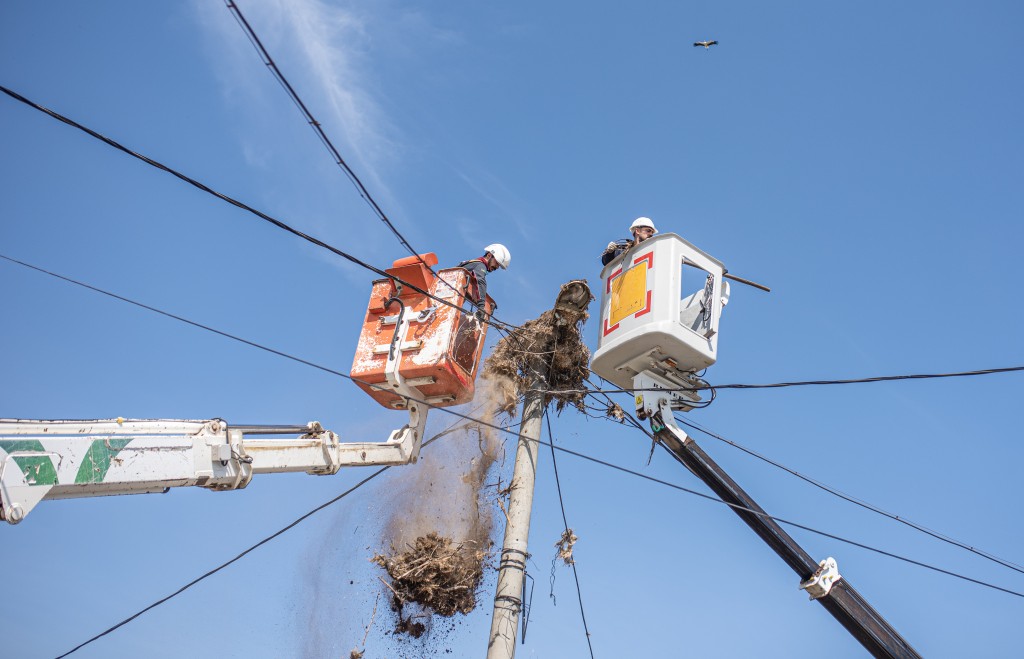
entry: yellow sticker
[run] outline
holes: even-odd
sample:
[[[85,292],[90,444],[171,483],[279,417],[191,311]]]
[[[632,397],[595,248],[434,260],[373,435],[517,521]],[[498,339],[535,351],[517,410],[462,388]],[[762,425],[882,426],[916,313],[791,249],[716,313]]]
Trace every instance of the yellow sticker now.
[[[623,273],[612,282],[611,289],[611,299],[608,324],[613,326],[645,307],[647,296],[647,280],[648,262],[645,260]]]

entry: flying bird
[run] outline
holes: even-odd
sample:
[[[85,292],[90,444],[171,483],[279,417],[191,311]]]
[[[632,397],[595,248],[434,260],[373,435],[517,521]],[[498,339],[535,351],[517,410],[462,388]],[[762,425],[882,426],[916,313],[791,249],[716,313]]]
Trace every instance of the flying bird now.
[[[710,46],[719,44],[717,40],[711,40],[709,41],[700,41],[693,44],[695,47],[702,46],[707,50]]]

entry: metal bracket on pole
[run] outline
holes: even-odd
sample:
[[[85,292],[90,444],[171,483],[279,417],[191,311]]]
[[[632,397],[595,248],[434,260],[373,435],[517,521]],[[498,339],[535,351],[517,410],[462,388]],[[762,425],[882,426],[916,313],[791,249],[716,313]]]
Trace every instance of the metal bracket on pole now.
[[[829,594],[832,586],[842,578],[839,572],[836,560],[831,556],[819,562],[819,567],[811,577],[803,581],[799,584],[799,588],[807,591],[810,600],[819,599]]]

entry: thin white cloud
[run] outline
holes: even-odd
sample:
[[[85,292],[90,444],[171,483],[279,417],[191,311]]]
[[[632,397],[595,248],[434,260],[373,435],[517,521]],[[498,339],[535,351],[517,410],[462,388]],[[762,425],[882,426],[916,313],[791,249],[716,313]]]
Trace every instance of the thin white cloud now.
[[[391,167],[400,166],[400,155],[409,147],[398,141],[399,130],[390,122],[375,96],[384,92],[375,89],[376,79],[370,54],[375,49],[407,48],[410,57],[413,43],[456,48],[463,40],[458,33],[433,26],[429,17],[419,10],[396,11],[387,4],[328,3],[323,0],[241,0],[238,6],[278,66],[346,160],[393,220],[404,215],[397,199],[384,182]],[[302,120],[264,65],[225,5],[197,0],[194,5],[209,39],[210,58],[221,81],[227,103],[244,110],[243,119],[261,125],[257,132],[279,130],[282,122]],[[465,184],[495,209],[495,221],[483,223],[493,229],[497,224],[525,239],[529,238],[526,203],[480,165],[452,168]],[[242,151],[251,166],[265,168],[282,155],[264,141],[241,134]],[[511,236],[493,236],[491,230],[481,230],[478,220],[458,222],[461,237],[474,248],[498,240],[515,243]],[[307,208],[301,208],[309,230],[329,241],[340,230],[352,230]],[[371,260],[381,258],[388,240],[363,242],[358,255]],[[371,213],[362,200],[351,197],[344,215],[365,222]],[[348,277],[358,277],[358,269],[344,263],[341,267]],[[336,264],[336,256],[316,254]],[[325,150],[323,168],[331,167]],[[277,200],[287,207],[294,202]]]
[[[521,200],[496,177],[488,173],[480,167],[473,170],[478,174],[474,177],[470,177],[464,170],[454,169],[457,175],[475,192],[490,203],[503,215],[503,219],[511,224],[523,238],[529,238],[529,227],[523,220],[525,203]]]
[[[374,73],[368,52],[372,44],[372,26],[386,19],[370,13],[380,8],[347,2],[330,4],[321,0],[243,0],[238,3],[246,19],[279,68],[345,160],[391,216],[398,214],[397,202],[384,183],[389,167],[397,162],[398,150],[397,133],[374,97]],[[205,33],[211,64],[222,85],[225,103],[237,109],[242,122],[238,137],[242,154],[253,168],[266,168],[291,155],[285,144],[268,142],[267,136],[293,133],[303,118],[262,62],[228,8],[222,4],[196,0],[194,8]],[[352,187],[340,206],[328,215],[293,199],[275,199],[280,206],[307,219],[306,229],[329,242],[349,235],[353,224],[371,219],[373,213]],[[350,186],[341,170],[331,165],[331,157],[324,148],[322,161],[312,164],[327,176],[336,178],[338,186]],[[338,265],[350,277],[356,276],[355,267],[325,253],[316,255]],[[379,257],[373,241],[363,244],[358,256],[373,260]],[[335,211],[351,221],[339,223]],[[317,140],[310,130],[308,139]]]
[[[397,157],[396,129],[389,123],[370,90],[373,73],[366,53],[371,41],[368,25],[375,20],[368,10],[355,8],[351,3],[334,5],[318,0],[269,0],[261,2],[243,2],[239,5],[247,20],[279,68],[347,162],[376,196],[389,195],[380,172]],[[221,3],[195,2],[196,12],[209,38],[210,58],[223,86],[226,101],[239,107],[258,108],[262,114],[273,113],[275,121],[283,120],[289,112],[293,121],[301,121],[300,115],[276,84],[227,8]],[[258,148],[246,144],[246,153],[260,153]],[[261,157],[252,159],[253,165],[263,161]]]
[[[366,25],[368,19],[345,7],[328,5],[317,0],[301,0],[285,4],[279,0],[277,4],[279,24],[284,26],[290,35],[290,40],[306,63],[312,81],[327,101],[344,139],[362,162],[370,166],[393,153],[394,145],[386,135],[394,129],[388,125],[380,108],[367,89],[368,65],[364,57],[365,49],[369,42]],[[325,119],[324,131],[335,128],[327,125]]]

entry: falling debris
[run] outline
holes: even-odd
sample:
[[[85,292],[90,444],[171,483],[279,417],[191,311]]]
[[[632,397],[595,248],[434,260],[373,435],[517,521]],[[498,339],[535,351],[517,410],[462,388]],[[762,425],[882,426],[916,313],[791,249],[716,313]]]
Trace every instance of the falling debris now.
[[[413,616],[406,618],[401,616],[401,611],[399,608],[399,621],[395,629],[395,634],[406,634],[414,638],[420,638],[427,630],[426,626],[421,622],[413,622]]]
[[[719,44],[717,40],[710,40],[706,41],[702,41],[696,42],[693,44],[696,48],[702,46],[707,50],[710,46]]]
[[[427,637],[426,642],[439,643],[457,621],[452,619],[457,613],[466,614],[474,610],[482,578],[490,564],[495,509],[488,497],[487,475],[503,451],[493,428],[499,402],[490,382],[484,382],[476,391],[476,407],[471,413],[483,423],[461,422],[434,435],[430,442],[444,437],[425,454],[414,471],[396,476],[387,485],[387,498],[399,503],[388,506],[389,512],[376,553],[370,560],[387,572],[377,575],[394,616],[391,636]]]
[[[386,584],[393,593],[392,603],[395,610],[400,612],[406,603],[415,603],[436,614],[449,617],[457,613],[467,614],[476,607],[476,593],[482,577],[485,560],[489,553],[489,547],[481,547],[470,541],[457,544],[450,539],[433,532],[416,539],[415,543],[402,551],[393,550],[390,556],[378,554],[371,558],[373,562],[383,567],[391,578],[391,582]],[[420,623],[411,623],[419,628],[419,634],[412,629],[397,629],[418,637],[426,628]],[[409,618],[400,620],[400,628],[408,623]]]
[[[606,411],[606,416],[621,422],[625,420],[625,413],[621,407],[617,403],[609,402],[609,405]]]
[[[365,629],[364,635],[359,647],[353,648],[350,653],[349,659],[364,659],[366,641],[373,624],[374,618],[376,617],[377,607],[379,600],[379,593],[374,603],[373,611],[370,620]]]
[[[590,373],[588,368],[590,352],[583,340],[581,329],[590,314],[585,310],[593,298],[584,280],[576,280],[563,285],[554,309],[546,311],[536,319],[528,321],[498,342],[484,366],[484,378],[494,381],[502,394],[501,411],[511,416],[515,414],[519,397],[531,386],[535,376],[530,369],[536,355],[542,355],[549,359],[548,390],[544,403],[555,402],[559,412],[568,404],[584,411],[585,385]]]
[[[579,539],[573,532],[571,528],[566,528],[558,542],[554,543],[557,550],[557,559],[562,559],[565,565],[573,565],[575,562],[573,556],[573,550],[574,546]]]

